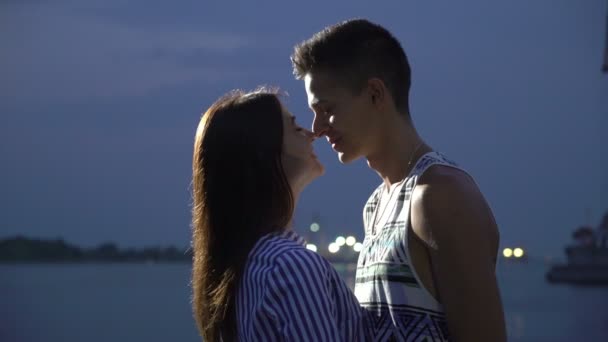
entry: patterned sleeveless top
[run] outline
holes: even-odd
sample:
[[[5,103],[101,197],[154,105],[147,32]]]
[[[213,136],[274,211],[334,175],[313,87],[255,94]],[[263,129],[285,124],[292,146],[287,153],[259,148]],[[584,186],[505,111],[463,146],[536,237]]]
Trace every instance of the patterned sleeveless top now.
[[[411,267],[407,236],[410,223],[410,198],[420,176],[432,165],[443,165],[458,168],[456,164],[437,152],[429,152],[420,158],[403,182],[393,189],[397,196],[389,197],[386,205],[381,214],[378,207],[384,188],[383,183],[372,193],[364,208],[363,216],[365,231],[365,237],[358,261],[354,293],[361,305],[368,310],[370,334],[374,337],[374,341],[449,341],[446,318],[442,306],[423,285],[415,270]],[[388,215],[387,218],[375,224],[377,217]]]

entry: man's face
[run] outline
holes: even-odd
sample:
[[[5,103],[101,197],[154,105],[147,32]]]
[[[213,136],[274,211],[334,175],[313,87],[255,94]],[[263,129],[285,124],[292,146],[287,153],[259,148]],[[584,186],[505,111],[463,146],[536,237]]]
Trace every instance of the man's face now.
[[[366,155],[367,142],[370,135],[369,125],[371,124],[371,116],[373,109],[370,96],[365,88],[357,94],[342,84],[328,72],[316,72],[307,74],[304,79],[308,100],[308,104],[314,114],[312,130],[317,136],[325,136],[332,147],[338,154],[339,160],[343,163],[347,163]]]

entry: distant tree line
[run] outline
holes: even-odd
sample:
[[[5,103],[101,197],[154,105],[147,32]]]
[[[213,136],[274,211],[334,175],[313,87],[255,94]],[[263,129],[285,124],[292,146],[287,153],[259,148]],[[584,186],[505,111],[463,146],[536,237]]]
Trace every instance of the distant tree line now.
[[[121,249],[114,243],[104,243],[96,247],[87,249],[66,243],[63,239],[48,240],[28,238],[20,236],[0,240],[0,263],[59,262],[192,262],[192,253],[190,248],[179,249],[173,246],[165,247],[147,247],[138,249],[134,248]]]

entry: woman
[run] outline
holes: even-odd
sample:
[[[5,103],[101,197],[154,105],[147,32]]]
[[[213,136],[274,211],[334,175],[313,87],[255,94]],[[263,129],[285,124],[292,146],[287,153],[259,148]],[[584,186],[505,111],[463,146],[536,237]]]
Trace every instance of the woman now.
[[[323,168],[312,151],[313,134],[297,125],[294,118],[282,105],[275,93],[266,89],[250,93],[235,91],[216,101],[202,117],[196,134],[193,159],[193,308],[199,331],[205,341],[297,341],[349,341],[364,340],[364,316],[356,299],[331,265],[324,258],[305,248],[303,240],[291,228],[291,222],[298,197],[305,186],[323,173]]]

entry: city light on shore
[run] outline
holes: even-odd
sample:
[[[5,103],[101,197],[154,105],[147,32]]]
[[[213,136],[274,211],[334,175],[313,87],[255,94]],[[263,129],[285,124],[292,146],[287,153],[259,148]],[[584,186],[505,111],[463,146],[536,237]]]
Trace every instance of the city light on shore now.
[[[346,239],[342,236],[338,236],[335,241],[335,243],[339,246],[344,246],[346,242]]]
[[[508,259],[513,258],[520,259],[525,257],[525,253],[523,248],[519,247],[508,247],[503,249],[503,256]]]
[[[362,250],[363,246],[363,244],[359,242],[356,242],[353,246],[353,250],[356,252],[360,252]]]
[[[348,236],[346,239],[346,245],[351,246],[353,246],[356,242],[356,238],[353,236]]]
[[[310,225],[310,230],[313,232],[318,232],[320,229],[320,225],[317,223],[315,222]]]
[[[307,243],[306,248],[315,252],[317,252],[317,246],[313,244],[308,244]]]
[[[340,248],[338,244],[334,242],[332,242],[331,244],[330,242],[328,249],[330,253],[334,254],[338,252]]]

